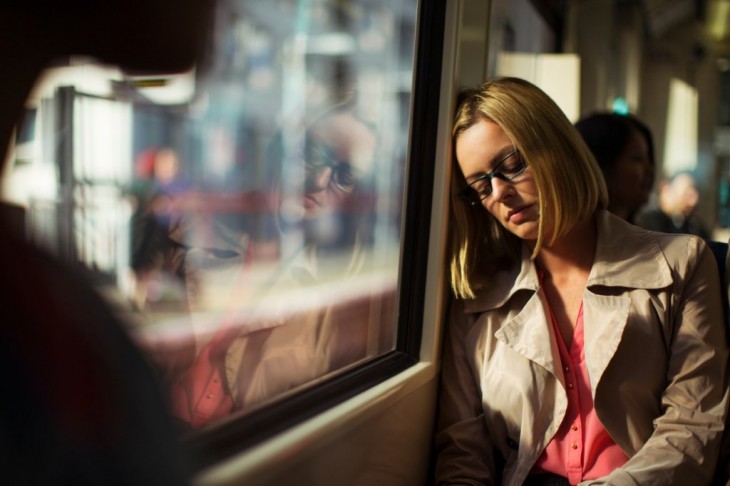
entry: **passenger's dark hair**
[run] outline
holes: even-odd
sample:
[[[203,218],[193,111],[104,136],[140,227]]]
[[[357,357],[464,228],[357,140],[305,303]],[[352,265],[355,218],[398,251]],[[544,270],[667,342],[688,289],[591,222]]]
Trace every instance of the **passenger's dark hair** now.
[[[630,126],[616,115],[607,113],[592,114],[579,120],[575,126],[594,155],[602,170],[605,173],[619,154],[629,136],[630,130]]]
[[[653,136],[651,131],[649,127],[643,122],[633,115],[630,114],[625,116],[635,125],[645,138],[648,146],[648,151],[649,159],[654,167],[655,165],[655,158]]]
[[[650,147],[650,158],[653,164],[653,148],[651,148],[651,135],[647,127],[635,118],[608,112],[599,112],[586,116],[578,121],[575,126],[594,155],[604,174],[610,171],[629,140],[632,131],[638,130],[646,137]]]

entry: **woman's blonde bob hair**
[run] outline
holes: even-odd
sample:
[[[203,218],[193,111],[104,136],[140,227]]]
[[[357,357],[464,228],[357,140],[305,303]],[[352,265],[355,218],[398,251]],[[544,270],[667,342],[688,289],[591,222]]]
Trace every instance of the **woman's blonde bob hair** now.
[[[482,120],[491,120],[505,132],[522,155],[533,177],[538,193],[540,215],[538,236],[532,255],[536,256],[543,244],[551,244],[572,229],[576,223],[592,217],[597,209],[606,207],[608,202],[607,190],[600,168],[578,132],[553,100],[536,86],[522,79],[505,77],[489,81],[478,88],[465,91],[460,95],[452,134],[452,148],[462,133]],[[458,298],[474,298],[476,290],[482,287],[492,272],[516,262],[520,254],[521,241],[505,230],[482,205],[471,206],[459,199],[458,194],[467,185],[452,149],[450,260],[452,290]]]

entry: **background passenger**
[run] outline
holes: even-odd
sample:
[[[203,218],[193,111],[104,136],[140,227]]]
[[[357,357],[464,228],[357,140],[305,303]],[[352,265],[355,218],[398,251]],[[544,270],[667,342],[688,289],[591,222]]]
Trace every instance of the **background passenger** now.
[[[181,174],[179,157],[172,148],[164,148],[150,148],[140,153],[135,163],[135,178],[129,191],[133,212],[131,219],[131,260],[130,264],[133,274],[133,282],[130,298],[136,309],[143,310],[149,304],[157,303],[167,296],[162,295],[163,289],[181,288],[181,285],[174,285],[174,277],[175,266],[172,260],[176,244],[170,239],[171,225],[181,200],[188,188]]]
[[[648,127],[635,117],[620,115],[612,113],[599,112],[587,116],[579,120],[575,125],[597,161],[604,175],[608,191],[608,210],[632,223],[636,214],[641,207],[647,203],[653,187],[655,167],[652,136]]]
[[[650,484],[655,485],[708,484],[714,475],[729,397],[725,377],[728,356],[717,268],[705,243],[697,237],[652,233],[628,223],[606,210],[607,192],[600,169],[575,128],[547,95],[528,81],[502,77],[467,93],[458,107],[453,133],[455,152],[452,183],[451,285],[455,296],[446,330],[438,419],[436,479],[438,484]]]
[[[704,227],[702,223],[695,213],[699,200],[699,194],[697,190],[695,180],[690,172],[679,172],[667,180],[662,181],[659,188],[658,203],[645,209],[639,213],[636,219],[636,224],[645,228],[666,233],[675,233],[694,234],[706,240],[710,239],[710,234]]]
[[[4,484],[43,485],[171,485],[188,484],[190,460],[183,455],[168,418],[159,387],[147,363],[131,341],[116,313],[99,297],[75,266],[62,262],[30,244],[11,222],[0,216],[0,253],[4,259],[0,278],[0,305],[3,317],[0,326],[0,379],[6,393],[0,404],[0,467]],[[191,68],[203,48],[213,3],[206,0],[184,0],[173,5],[166,1],[97,1],[13,0],[0,3],[0,60],[5,74],[0,78],[0,164],[5,162],[14,126],[19,120],[29,93],[46,67],[75,55],[87,55],[132,71],[177,72]]]

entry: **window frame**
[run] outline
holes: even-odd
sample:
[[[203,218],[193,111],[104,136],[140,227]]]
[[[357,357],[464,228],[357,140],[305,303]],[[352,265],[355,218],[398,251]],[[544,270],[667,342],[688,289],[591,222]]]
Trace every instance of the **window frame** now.
[[[193,469],[197,472],[247,449],[275,435],[339,404],[419,363],[429,252],[429,239],[438,127],[438,118],[431,115],[439,110],[444,29],[446,0],[422,0],[417,3],[417,10],[413,78],[410,105],[410,125],[403,205],[403,217],[398,288],[398,317],[395,349],[284,399],[277,401],[239,417],[192,433],[183,440],[183,445],[194,459]]]

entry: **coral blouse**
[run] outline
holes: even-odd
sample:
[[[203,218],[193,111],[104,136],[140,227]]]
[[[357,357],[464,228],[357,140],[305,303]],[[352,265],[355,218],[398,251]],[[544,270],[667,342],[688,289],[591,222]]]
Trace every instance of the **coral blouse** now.
[[[564,343],[556,319],[548,302],[550,317],[560,354],[561,365],[564,373],[564,382],[568,400],[568,407],[560,428],[534,465],[531,474],[547,472],[566,477],[571,484],[576,484],[583,480],[600,478],[621,466],[629,459],[608,434],[596,413],[594,406],[584,352],[584,334],[583,303],[581,305],[574,330],[572,342],[569,349]]]

